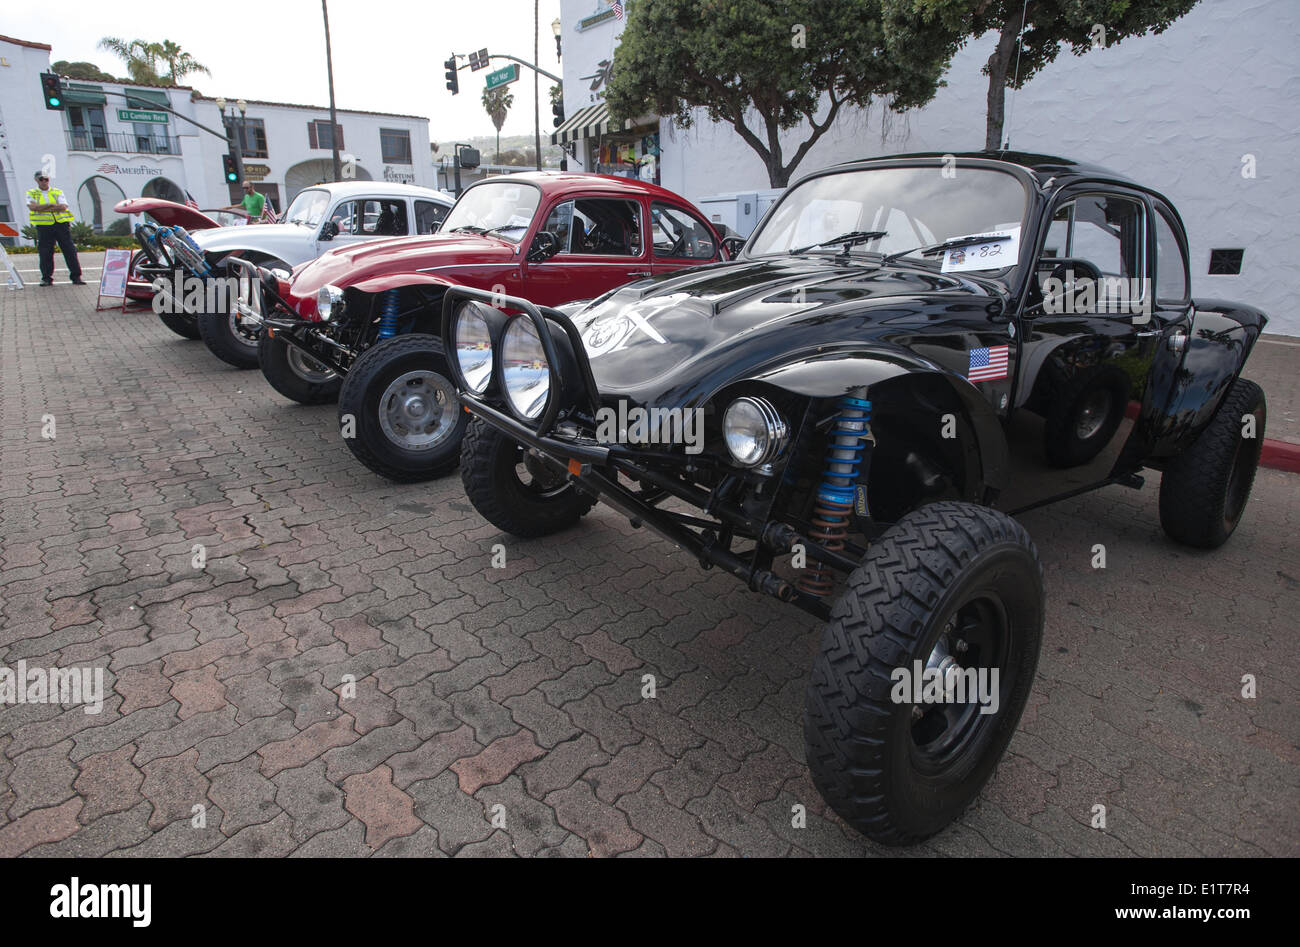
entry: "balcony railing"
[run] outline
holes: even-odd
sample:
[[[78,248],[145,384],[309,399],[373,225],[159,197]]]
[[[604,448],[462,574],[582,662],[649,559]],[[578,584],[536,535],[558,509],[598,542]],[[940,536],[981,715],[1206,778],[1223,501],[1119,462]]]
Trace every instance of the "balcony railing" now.
[[[88,151],[142,154],[181,155],[179,139],[172,136],[155,136],[116,132],[112,133],[93,130],[66,130],[67,146],[69,151]]]

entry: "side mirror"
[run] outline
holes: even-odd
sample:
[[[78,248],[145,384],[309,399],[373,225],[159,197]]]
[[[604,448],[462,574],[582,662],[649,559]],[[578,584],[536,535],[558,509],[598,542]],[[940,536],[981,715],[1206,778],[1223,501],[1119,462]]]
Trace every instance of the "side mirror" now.
[[[737,235],[731,235],[726,237],[722,241],[722,246],[726,252],[729,259],[735,259],[746,243],[746,239]]]
[[[539,231],[534,239],[532,246],[527,256],[528,262],[541,262],[557,254],[560,248],[559,238],[555,233],[547,231]]]
[[[323,225],[321,230],[320,237],[321,241],[327,241],[331,240],[338,235],[339,231],[338,223],[334,220],[330,220]]]

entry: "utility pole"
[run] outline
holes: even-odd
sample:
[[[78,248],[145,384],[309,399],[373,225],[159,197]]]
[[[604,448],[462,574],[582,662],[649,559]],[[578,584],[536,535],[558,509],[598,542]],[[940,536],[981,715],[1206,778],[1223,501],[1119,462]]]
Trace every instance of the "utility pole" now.
[[[539,73],[534,67],[535,144],[536,154],[536,168],[539,172],[542,168],[540,122]],[[539,33],[540,24],[539,15],[539,0],[534,0],[535,23],[534,36],[534,63],[540,62]]]
[[[332,65],[332,57],[328,19],[327,0],[322,0],[322,10],[324,20],[328,76],[333,172],[333,181],[340,181],[342,176],[338,138],[338,126],[336,117],[335,98]]]

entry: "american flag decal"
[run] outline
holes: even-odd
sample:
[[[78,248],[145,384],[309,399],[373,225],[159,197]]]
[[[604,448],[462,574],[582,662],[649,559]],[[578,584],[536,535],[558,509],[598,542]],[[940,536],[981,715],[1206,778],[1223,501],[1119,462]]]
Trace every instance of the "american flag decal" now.
[[[969,354],[969,363],[968,378],[971,382],[988,381],[1007,377],[1008,371],[1009,345],[996,346],[972,349]]]

